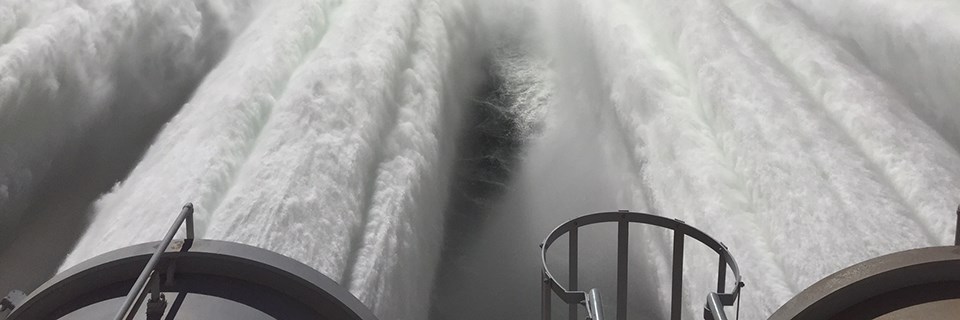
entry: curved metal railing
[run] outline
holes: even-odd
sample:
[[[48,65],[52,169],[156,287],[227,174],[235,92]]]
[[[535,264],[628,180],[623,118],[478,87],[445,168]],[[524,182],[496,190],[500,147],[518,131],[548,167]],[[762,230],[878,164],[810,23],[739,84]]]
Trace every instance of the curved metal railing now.
[[[717,291],[707,293],[704,318],[710,320],[727,320],[723,306],[732,306],[739,298],[740,290],[744,285],[736,262],[725,245],[717,241],[705,233],[676,219],[672,219],[645,213],[631,212],[623,210],[617,212],[604,212],[582,216],[563,223],[553,230],[541,244],[542,279],[541,302],[541,319],[546,320],[551,319],[551,293],[555,294],[569,305],[569,319],[574,320],[577,315],[578,304],[587,307],[588,319],[603,320],[603,312],[600,302],[600,295],[598,289],[591,289],[590,292],[578,290],[578,231],[580,227],[607,222],[618,222],[617,271],[617,293],[616,308],[617,320],[626,320],[627,292],[627,271],[629,232],[629,223],[652,225],[673,230],[673,262],[671,298],[671,319],[680,319],[682,302],[682,274],[684,243],[685,236],[691,237],[712,249],[719,255]],[[563,234],[569,234],[569,288],[565,288],[557,282],[547,267],[546,254],[553,243]],[[735,280],[732,292],[726,292],[726,274],[728,266],[733,273]]]

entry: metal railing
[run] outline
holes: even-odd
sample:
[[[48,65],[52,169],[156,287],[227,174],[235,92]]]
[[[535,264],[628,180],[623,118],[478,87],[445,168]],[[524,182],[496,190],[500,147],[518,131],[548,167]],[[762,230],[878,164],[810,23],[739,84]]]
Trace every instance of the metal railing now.
[[[955,241],[954,245],[956,246],[960,246],[960,206],[958,206],[957,212],[956,210],[957,216],[955,234]]]
[[[194,232],[193,215],[194,209],[192,203],[187,203],[162,240],[156,251],[150,258],[147,264],[136,280],[134,285],[128,293],[122,306],[114,318],[116,320],[132,319],[141,304],[147,293],[144,289],[148,279],[151,281],[153,289],[151,292],[151,300],[147,303],[153,303],[160,302],[165,308],[165,301],[159,291],[159,280],[156,274],[155,268],[161,256],[166,250],[182,224],[186,221],[186,241],[194,240]],[[148,320],[149,320],[151,309],[148,304]],[[164,308],[160,308],[160,314],[161,316]]]
[[[712,249],[719,255],[717,286],[717,291],[707,294],[704,309],[704,319],[713,320],[727,320],[723,306],[732,306],[739,298],[740,290],[744,285],[736,262],[725,246],[700,230],[686,224],[682,221],[649,214],[622,210],[618,212],[607,212],[585,215],[563,223],[551,232],[541,244],[542,279],[541,302],[541,320],[550,320],[552,293],[556,295],[569,306],[569,320],[577,319],[578,305],[585,305],[590,320],[603,320],[603,313],[598,289],[592,289],[588,292],[578,290],[578,231],[580,227],[607,222],[618,222],[617,269],[617,287],[616,308],[617,320],[625,320],[627,307],[627,273],[629,230],[629,223],[652,225],[673,230],[673,252],[671,300],[671,319],[681,319],[682,299],[682,272],[685,235],[691,237]],[[556,240],[564,234],[569,234],[569,288],[565,288],[557,282],[548,269],[546,259],[547,251]],[[726,292],[726,274],[728,266],[735,278],[733,292]]]

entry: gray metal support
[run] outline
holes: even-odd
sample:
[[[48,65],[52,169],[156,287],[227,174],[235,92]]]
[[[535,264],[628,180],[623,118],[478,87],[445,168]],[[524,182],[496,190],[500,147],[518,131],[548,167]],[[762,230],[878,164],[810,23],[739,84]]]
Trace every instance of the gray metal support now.
[[[185,205],[183,210],[187,210],[188,206],[190,212],[186,220],[186,239],[193,240],[195,235],[194,232],[193,208],[192,202]],[[179,228],[179,226],[176,227]]]
[[[575,291],[578,290],[578,228],[572,228],[569,233],[569,290]],[[577,320],[577,313],[578,305],[575,303],[568,304],[569,320]]]
[[[671,319],[676,320],[681,319],[682,307],[682,271],[683,263],[684,241],[684,234],[678,230],[674,230],[673,252],[672,271],[671,306]]]
[[[597,288],[592,288],[586,296],[586,308],[588,312],[589,319],[594,320],[604,320],[602,305],[601,296]]]
[[[132,307],[131,310],[139,310],[145,300],[148,293],[145,289],[140,294],[135,302]],[[136,316],[136,312],[129,312],[125,320],[134,320]]]
[[[625,217],[625,214],[621,214],[621,218],[618,222],[618,244],[617,273],[617,320],[626,320],[627,300],[628,289],[627,284],[628,247],[629,231],[629,224]]]
[[[958,206],[957,213],[957,226],[955,232],[955,241],[954,245],[956,246],[960,246],[960,206]]]
[[[154,271],[151,276],[149,282],[150,299],[147,301],[146,318],[148,320],[161,320],[166,309],[167,305],[164,295],[160,291],[160,287],[159,274]]]
[[[725,257],[721,254],[719,257],[719,261],[718,266],[719,264],[718,276],[717,293],[725,293],[725,282],[726,272],[727,266]]]
[[[708,320],[727,320],[726,314],[723,311],[723,305],[717,293],[712,292],[708,294],[708,295],[704,312],[704,318]]]
[[[152,301],[159,300],[162,295],[160,291],[159,275],[157,272],[153,272],[150,277],[149,282],[150,300]]]
[[[129,313],[132,306],[137,297],[145,287],[146,282],[155,268],[162,254],[170,244],[170,243],[183,223],[186,219],[188,228],[187,235],[191,240],[194,233],[192,229],[193,223],[193,207],[192,203],[187,203],[183,208],[181,212],[162,240],[156,251],[151,257],[147,264],[141,272],[134,285],[128,293],[124,302],[121,308],[115,316],[114,320],[122,320]]]
[[[541,320],[551,320],[551,301],[552,297],[550,285],[545,269],[542,269],[541,274]]]

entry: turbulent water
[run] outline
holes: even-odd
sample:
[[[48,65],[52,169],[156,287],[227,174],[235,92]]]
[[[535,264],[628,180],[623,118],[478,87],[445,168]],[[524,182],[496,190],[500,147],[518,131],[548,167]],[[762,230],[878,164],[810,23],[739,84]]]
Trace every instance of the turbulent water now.
[[[524,319],[537,317],[539,296],[537,244],[553,226],[580,214],[625,208],[682,219],[729,245],[747,281],[739,315],[761,320],[809,284],[852,263],[897,250],[949,243],[952,236],[960,185],[960,2],[945,0],[543,0],[304,0],[270,1],[0,0],[0,242],[0,290],[18,280],[14,270],[62,270],[111,249],[158,239],[185,201],[196,204],[199,236],[256,245],[295,258],[341,283],[384,319]],[[636,315],[664,316],[669,290],[669,238],[652,230],[635,235],[630,264]],[[716,258],[692,247],[685,261],[685,318],[697,318],[714,277]],[[614,241],[585,243],[600,249],[585,256],[582,287],[599,286],[614,302],[604,250]],[[33,262],[22,246],[53,258]],[[64,239],[58,251],[45,245],[47,237]]]

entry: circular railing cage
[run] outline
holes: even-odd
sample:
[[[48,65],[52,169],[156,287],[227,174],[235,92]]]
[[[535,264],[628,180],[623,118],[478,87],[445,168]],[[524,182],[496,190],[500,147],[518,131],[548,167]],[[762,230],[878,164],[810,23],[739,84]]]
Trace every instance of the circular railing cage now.
[[[728,319],[723,308],[738,302],[741,288],[744,286],[737,263],[724,244],[717,241],[705,233],[679,220],[644,213],[623,211],[596,213],[575,218],[560,225],[549,234],[541,245],[541,260],[542,264],[541,315],[542,320],[551,320],[551,297],[554,293],[569,306],[569,320],[576,319],[579,306],[586,307],[587,319],[604,320],[600,294],[597,288],[584,291],[578,289],[578,231],[580,227],[607,222],[618,222],[617,267],[616,285],[617,289],[616,310],[617,320],[625,320],[627,305],[627,273],[629,230],[629,223],[635,223],[656,226],[673,230],[672,281],[670,319],[681,319],[684,236],[689,236],[715,251],[719,255],[717,285],[717,291],[707,293],[703,317],[708,320],[724,320]],[[553,243],[560,237],[566,234],[569,240],[569,288],[564,287],[555,280],[547,266],[546,258],[547,252]],[[726,274],[728,266],[733,273],[734,279],[732,292],[726,292]]]

